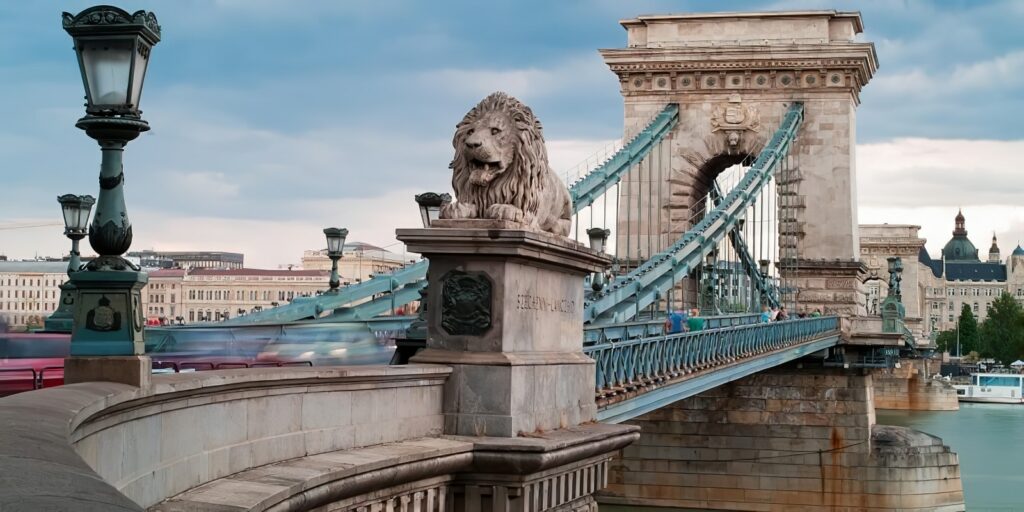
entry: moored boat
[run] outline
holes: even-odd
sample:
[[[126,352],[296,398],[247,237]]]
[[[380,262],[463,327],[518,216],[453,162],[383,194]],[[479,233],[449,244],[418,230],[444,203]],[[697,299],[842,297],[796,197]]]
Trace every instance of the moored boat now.
[[[990,373],[973,373],[969,385],[954,385],[957,391],[958,400],[962,402],[977,402],[1015,404],[1024,403],[1024,375],[1018,374]]]

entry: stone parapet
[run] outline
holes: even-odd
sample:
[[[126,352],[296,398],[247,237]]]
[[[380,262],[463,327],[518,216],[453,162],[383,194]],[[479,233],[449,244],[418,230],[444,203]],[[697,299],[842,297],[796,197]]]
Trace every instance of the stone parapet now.
[[[394,367],[282,368],[227,370],[154,376],[148,389],[107,382],[80,383],[15,395],[0,400],[0,422],[5,425],[0,437],[0,473],[12,476],[0,486],[0,510],[76,510],[80,511],[137,510],[207,482],[259,466],[308,455],[441,434],[443,419],[441,412],[442,386],[451,369],[441,366],[421,365]],[[59,488],[52,487],[52,480],[59,477],[63,483]]]
[[[45,510],[108,511],[276,510],[280,511],[417,509],[461,512],[577,510],[594,510],[591,493],[605,486],[611,454],[638,438],[637,427],[593,424],[521,438],[441,437],[441,383],[450,371],[445,366],[413,365],[400,367],[298,368],[231,370],[155,376],[149,390],[108,382],[83,383],[25,393],[0,400],[0,419],[6,428],[0,433],[0,510],[17,512]]]
[[[625,448],[613,464],[609,489],[598,496],[599,503],[633,507],[660,507],[723,510],[810,511],[857,510],[965,510],[957,457],[938,438],[908,430],[874,425],[872,376],[850,371],[797,368],[793,365],[744,378],[673,404],[628,422],[641,427],[641,440]]]

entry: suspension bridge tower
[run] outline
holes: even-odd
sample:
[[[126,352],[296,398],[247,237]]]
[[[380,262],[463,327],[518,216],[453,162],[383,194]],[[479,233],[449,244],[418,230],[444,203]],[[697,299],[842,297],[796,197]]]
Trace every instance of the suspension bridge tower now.
[[[779,278],[785,301],[811,311],[820,307],[824,313],[851,316],[865,314],[860,282],[866,269],[859,263],[855,152],[856,114],[860,91],[878,68],[874,45],[856,40],[863,27],[859,12],[800,11],[796,12],[653,15],[620,21],[627,32],[627,48],[601,50],[603,58],[619,79],[624,102],[626,140],[669,103],[679,104],[679,121],[670,136],[669,148],[656,156],[667,161],[657,172],[632,172],[619,190],[616,240],[626,257],[641,261],[671,244],[701,217],[706,199],[715,187],[715,179],[730,166],[748,164],[771,143],[769,138],[793,102],[804,103],[804,121],[794,144],[776,172],[772,186],[747,213],[745,232],[751,247],[770,247],[770,253],[758,256],[772,262],[770,271]],[[771,233],[758,232],[757,226],[770,226]]]

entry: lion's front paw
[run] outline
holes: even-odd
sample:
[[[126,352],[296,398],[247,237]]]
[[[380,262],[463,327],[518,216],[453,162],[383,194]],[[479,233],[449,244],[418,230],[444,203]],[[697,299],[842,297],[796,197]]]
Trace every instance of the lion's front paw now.
[[[440,219],[463,219],[478,218],[476,205],[460,202],[452,202],[442,206],[440,213]]]
[[[525,222],[525,216],[522,210],[515,206],[507,204],[494,204],[487,209],[486,216],[488,218],[498,220],[504,220],[518,222]]]

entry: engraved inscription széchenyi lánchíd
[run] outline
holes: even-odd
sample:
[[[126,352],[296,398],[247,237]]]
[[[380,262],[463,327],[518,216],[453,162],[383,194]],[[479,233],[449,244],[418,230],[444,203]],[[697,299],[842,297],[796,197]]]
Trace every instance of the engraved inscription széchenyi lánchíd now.
[[[529,294],[517,294],[517,310],[529,310],[553,312],[572,314],[576,312],[576,303],[574,300],[562,299],[552,299],[545,297]]]

